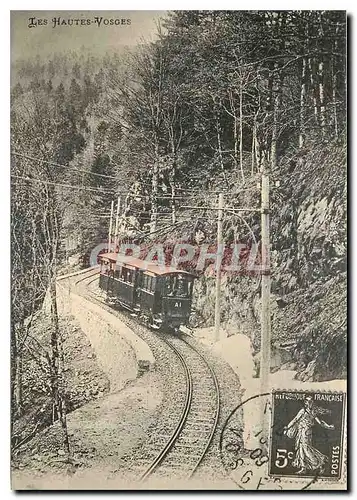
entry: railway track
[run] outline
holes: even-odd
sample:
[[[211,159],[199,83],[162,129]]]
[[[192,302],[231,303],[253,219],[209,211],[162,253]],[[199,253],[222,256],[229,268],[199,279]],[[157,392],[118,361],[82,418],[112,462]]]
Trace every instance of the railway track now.
[[[98,270],[90,271],[69,281],[76,292],[108,309],[131,328],[149,344],[155,355],[157,367],[167,381],[166,396],[156,427],[152,429],[149,439],[137,453],[125,460],[125,467],[131,476],[142,482],[162,478],[188,479],[195,474],[211,446],[218,425],[221,402],[219,384],[214,369],[200,351],[186,340],[185,336],[175,336],[153,332],[133,319],[129,313],[115,310],[109,307],[97,286]]]
[[[203,459],[212,441],[218,422],[220,405],[220,401],[218,381],[212,368],[200,353],[183,339],[177,338],[163,339],[172,349],[181,363],[185,373],[186,395],[184,407],[176,428],[172,434],[162,437],[166,442],[156,457],[141,476],[141,480],[145,480],[149,476],[158,473],[162,476],[171,476],[175,471],[175,477],[186,479],[192,477]]]

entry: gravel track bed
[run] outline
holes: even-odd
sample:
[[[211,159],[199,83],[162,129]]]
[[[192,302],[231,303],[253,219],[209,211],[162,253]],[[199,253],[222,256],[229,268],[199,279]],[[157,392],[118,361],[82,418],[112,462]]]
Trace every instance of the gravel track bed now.
[[[213,482],[218,482],[224,480],[227,476],[226,472],[222,464],[220,446],[220,437],[226,422],[232,410],[240,404],[242,400],[242,392],[238,377],[228,364],[198,340],[186,335],[181,336],[199,351],[213,368],[215,372],[218,382],[221,400],[219,417],[217,427],[210,446],[195,475],[196,480],[202,478],[202,482],[207,481],[209,477]]]
[[[159,467],[154,470],[150,477],[150,481],[154,481],[158,478],[169,478],[174,474],[176,480],[183,480],[191,477],[204,456],[209,445],[216,426],[217,414],[219,410],[219,395],[216,389],[215,380],[209,366],[199,353],[194,350],[179,338],[175,337],[170,337],[165,341],[169,342],[184,360],[187,367],[191,397],[188,401],[188,412],[180,432],[173,445],[160,463]]]

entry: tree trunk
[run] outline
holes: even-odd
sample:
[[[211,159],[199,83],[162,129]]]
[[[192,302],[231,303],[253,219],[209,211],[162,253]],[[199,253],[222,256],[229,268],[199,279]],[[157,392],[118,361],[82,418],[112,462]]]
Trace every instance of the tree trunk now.
[[[18,350],[16,354],[15,361],[16,366],[15,389],[15,398],[16,412],[18,417],[22,416],[23,410],[23,397],[22,382],[23,362],[22,351]]]
[[[277,77],[275,77],[276,85],[275,92],[274,89],[274,79],[273,82],[273,89],[274,93],[273,104],[273,124],[271,145],[270,152],[270,161],[272,172],[276,168],[277,162],[277,155],[278,129],[278,117],[280,109],[281,95],[282,85],[283,87],[284,74],[282,68],[278,74],[279,64],[275,62],[274,66],[275,74],[277,74]],[[285,41],[284,32],[286,24],[287,17],[286,12],[282,11],[279,16],[278,21],[277,27],[280,25],[278,36],[282,34],[281,39],[281,53],[285,53]]]
[[[319,67],[319,73],[318,71],[319,79],[319,86],[320,116],[320,120],[322,136],[325,137],[326,127],[325,105],[325,100],[324,79],[324,62],[320,60]]]
[[[308,63],[310,79],[310,86],[311,84],[313,102],[314,110],[315,121],[318,126],[319,123],[318,112],[317,97],[316,80],[314,72],[314,66],[312,58],[308,58]]]
[[[276,167],[277,161],[277,148],[278,126],[278,115],[280,104],[280,97],[281,79],[280,83],[276,91],[276,95],[274,99],[273,110],[273,119],[272,134],[270,152],[270,160],[271,168],[273,171]]]
[[[277,124],[276,123],[276,99],[274,96],[274,77],[272,72],[270,72],[268,82],[267,105],[267,111],[269,115],[272,113],[273,122],[272,125],[272,133],[270,147],[270,151],[264,149],[261,159],[261,166],[265,161],[269,161],[268,156],[276,158],[276,137],[277,133],[276,128]],[[275,70],[275,64],[274,67]]]
[[[332,58],[332,93],[333,107],[334,127],[335,136],[336,140],[338,138],[339,126],[338,122],[337,105],[336,98],[337,94],[336,90],[337,86],[337,76],[335,72],[335,68],[334,61]]]
[[[224,171],[224,167],[222,151],[221,138],[221,134],[219,120],[220,119],[216,118],[216,126],[217,140],[218,152],[219,160],[222,171]]]
[[[338,138],[339,126],[338,121],[337,104],[336,100],[337,96],[337,76],[335,60],[335,56],[333,55],[331,59],[331,63],[332,85],[332,95],[333,107],[334,129],[336,139]],[[336,29],[336,39],[334,43],[334,51],[337,53],[338,48],[337,43],[337,38],[339,30],[339,26],[337,24]]]
[[[240,132],[239,149],[240,169],[242,178],[242,182],[244,185],[245,180],[243,168],[243,99],[242,82],[240,82],[239,104],[239,128]]]
[[[299,149],[303,148],[305,140],[305,122],[306,112],[305,114],[306,106],[306,68],[307,62],[305,56],[302,60],[301,86],[300,97],[300,117],[299,140]]]
[[[238,141],[238,121],[234,102],[233,93],[231,89],[230,89],[228,93],[231,111],[230,115],[233,117],[233,128],[234,150],[234,167],[237,172],[238,170],[238,152],[239,148]]]
[[[70,447],[68,431],[67,422],[67,412],[66,401],[64,396],[63,391],[61,391],[60,404],[60,416],[61,426],[63,431],[64,437],[64,447],[67,454],[68,459],[70,459]]]
[[[224,180],[228,188],[229,188],[229,184],[226,175],[224,168],[221,139],[221,131],[220,127],[219,120],[220,119],[216,118],[216,122],[217,140],[218,150],[219,160]]]
[[[267,103],[266,101],[267,112],[272,111],[273,107],[273,76],[271,72],[270,71],[268,82]]]
[[[234,134],[234,157],[235,169],[237,172],[238,168],[238,121],[236,116],[234,116],[234,126],[233,130]]]
[[[70,450],[66,416],[66,404],[64,391],[63,368],[63,349],[58,317],[57,300],[55,273],[51,280],[50,287],[51,315],[51,349],[52,353],[51,364],[51,376],[53,401],[55,410],[55,418],[59,418],[64,435],[64,446],[69,459]]]
[[[15,328],[13,324],[11,324],[11,376],[10,385],[11,407],[11,435],[12,437],[12,432],[14,420],[14,417],[16,413],[15,387],[16,373],[16,349],[17,351],[16,345]]]
[[[176,209],[175,197],[176,195],[174,182],[171,186],[171,205],[172,223],[175,224],[176,224]]]
[[[319,104],[320,118],[320,122],[322,137],[324,137],[326,132],[326,124],[325,101],[325,97],[324,76],[325,78],[324,70],[325,72],[324,63],[324,54],[320,53],[318,69],[318,74]],[[319,37],[322,41],[324,35],[323,24],[323,14],[320,10],[318,14],[319,22]],[[320,47],[321,52],[325,49],[325,46]]]
[[[159,154],[159,149],[157,144],[155,150],[155,157],[153,170],[152,181],[151,188],[152,186],[151,195],[151,208],[150,229],[150,233],[155,232],[157,225],[158,201],[157,203],[158,186],[159,164],[158,166]]]
[[[277,117],[279,108],[280,98],[277,96],[275,100],[274,108],[273,123],[273,127],[271,144],[270,155],[270,160],[271,168],[273,171],[276,167],[277,163],[277,140],[278,132],[277,127],[278,129]]]
[[[11,431],[12,433],[13,422],[15,417],[20,417],[22,414],[22,359],[21,352],[19,352],[18,339],[18,335],[16,330],[19,328],[12,324],[11,327]]]
[[[254,174],[255,158],[255,122],[253,125],[252,133],[251,152],[251,176],[255,175]]]
[[[258,139],[257,130],[257,124],[255,121],[254,133],[254,137],[255,155],[255,162],[257,170],[259,171],[261,163],[261,152],[260,143]]]
[[[176,222],[176,203],[175,199],[176,193],[175,185],[176,171],[176,151],[173,133],[172,135],[171,147],[172,157],[172,166],[169,177],[170,181],[171,193],[171,207],[172,223],[175,224]]]
[[[56,285],[55,278],[51,279],[49,294],[50,292],[51,312],[51,382],[52,394],[55,411],[54,416],[55,421],[59,415],[59,351],[58,344],[59,328],[57,307],[56,294]]]

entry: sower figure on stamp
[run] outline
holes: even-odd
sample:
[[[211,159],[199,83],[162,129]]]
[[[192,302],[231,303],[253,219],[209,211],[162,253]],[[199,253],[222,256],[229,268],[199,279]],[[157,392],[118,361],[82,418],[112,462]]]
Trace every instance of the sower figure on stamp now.
[[[302,474],[309,470],[317,471],[322,475],[328,458],[317,449],[312,446],[312,431],[313,427],[316,423],[326,429],[333,430],[335,426],[327,423],[317,416],[326,413],[330,413],[329,410],[313,405],[312,396],[308,396],[304,401],[304,406],[284,429],[284,434],[288,437],[295,440],[295,457],[292,463],[293,467],[300,468],[297,474]]]

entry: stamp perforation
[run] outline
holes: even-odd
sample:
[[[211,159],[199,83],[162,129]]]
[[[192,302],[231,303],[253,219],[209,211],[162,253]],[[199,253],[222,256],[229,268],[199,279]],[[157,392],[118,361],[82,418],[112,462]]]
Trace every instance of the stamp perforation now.
[[[310,478],[315,476],[307,471],[319,470],[315,477],[320,480],[335,482],[340,482],[345,473],[345,465],[346,447],[344,441],[344,431],[346,424],[346,393],[342,391],[305,389],[279,389],[272,390],[271,397],[272,411],[271,415],[270,438],[269,476],[273,477]],[[276,410],[279,403],[285,400],[285,410],[290,401],[295,405],[299,402],[303,406],[283,430],[283,434],[294,441],[294,450],[289,452],[291,445],[287,439],[286,448],[277,448],[275,466],[273,470],[273,445]],[[329,455],[322,453],[314,443],[312,429],[317,423],[321,428],[335,431],[335,424],[340,428],[340,433],[338,443],[328,451]],[[335,403],[336,407],[340,402],[340,409],[335,423],[329,424],[317,414],[322,413],[331,413],[332,410],[316,405],[316,399],[318,404],[324,404]],[[276,471],[277,467],[285,468],[288,464],[288,456],[294,467],[301,467],[298,472],[292,471]],[[316,398],[318,394],[323,395],[337,395],[340,399],[321,400]],[[302,398],[288,398],[293,394],[300,394]],[[325,473],[328,463],[330,467],[330,474]],[[280,458],[284,459],[282,463],[277,462]],[[282,396],[281,400],[277,398],[278,394]],[[282,443],[282,437],[276,440]],[[334,475],[336,465],[338,472]],[[290,435],[287,433],[291,430]]]

